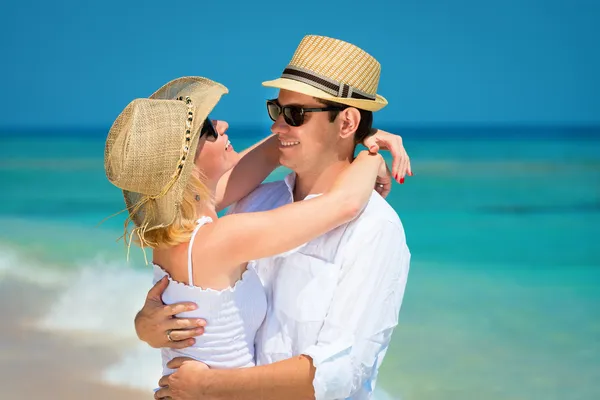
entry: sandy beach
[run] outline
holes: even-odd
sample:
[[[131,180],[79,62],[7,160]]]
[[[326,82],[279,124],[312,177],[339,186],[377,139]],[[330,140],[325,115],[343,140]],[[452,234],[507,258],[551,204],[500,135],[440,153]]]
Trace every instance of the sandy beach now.
[[[91,400],[102,399],[125,400],[152,399],[152,393],[111,386],[100,380],[101,370],[119,358],[119,348],[88,337],[69,337],[41,331],[34,327],[35,321],[44,314],[56,295],[54,291],[37,287],[30,284],[9,280],[0,281],[0,317],[2,324],[0,331],[0,398],[29,400],[40,399],[82,399]]]

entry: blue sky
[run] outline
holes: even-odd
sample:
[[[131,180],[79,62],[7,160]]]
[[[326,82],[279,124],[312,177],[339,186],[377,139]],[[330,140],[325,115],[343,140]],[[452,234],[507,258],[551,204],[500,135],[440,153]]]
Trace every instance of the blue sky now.
[[[321,34],[352,42],[375,56],[383,64],[379,91],[391,104],[376,115],[376,122],[405,124],[518,123],[600,124],[600,23],[600,0],[420,0],[296,2],[258,1],[108,1],[90,3],[79,1],[18,1],[5,2],[0,19],[1,70],[4,90],[1,100],[0,126],[108,127],[127,103],[135,97],[146,97],[165,82],[183,75],[203,75],[227,85],[230,90],[212,115],[239,125],[268,124],[264,101],[277,92],[261,87],[260,82],[279,76],[304,34]]]

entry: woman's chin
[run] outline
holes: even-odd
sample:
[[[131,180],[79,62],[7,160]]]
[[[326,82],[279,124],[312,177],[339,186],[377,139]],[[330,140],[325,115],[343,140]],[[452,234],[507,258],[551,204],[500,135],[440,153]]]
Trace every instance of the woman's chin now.
[[[231,157],[233,158],[229,159],[223,171],[223,175],[233,169],[239,162],[241,158],[238,153],[235,153],[235,158]]]
[[[231,163],[231,165],[230,169],[234,167],[238,164],[241,159],[241,155],[234,150],[230,150],[232,151],[228,154],[228,161],[232,162]]]

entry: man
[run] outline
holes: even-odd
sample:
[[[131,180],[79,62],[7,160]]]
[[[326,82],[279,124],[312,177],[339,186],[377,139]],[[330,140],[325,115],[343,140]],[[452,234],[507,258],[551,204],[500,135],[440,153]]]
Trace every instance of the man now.
[[[257,367],[231,370],[211,370],[198,361],[175,359],[168,365],[177,372],[161,379],[155,398],[192,399],[369,399],[374,389],[378,372],[397,322],[409,270],[410,255],[401,223],[396,213],[380,195],[374,192],[368,204],[358,218],[288,253],[258,261],[256,267],[268,296],[269,310],[256,339]],[[278,98],[268,102],[269,115],[274,120],[272,131],[280,139],[280,163],[294,171],[286,180],[264,184],[232,207],[230,213],[271,210],[293,201],[300,201],[327,191],[339,173],[351,163],[356,145],[371,133],[372,113],[384,107],[388,102],[377,94],[380,66],[376,60],[358,47],[336,39],[310,35],[303,39],[281,78],[262,84],[280,89]],[[160,298],[161,286],[151,289],[148,301],[136,319],[136,329],[140,338],[155,346],[163,344],[152,338],[158,333],[164,336],[165,319],[187,306],[163,307],[149,300]],[[190,344],[185,335],[169,331],[166,336],[180,340],[171,347],[184,347]],[[191,328],[187,338],[202,332]],[[189,321],[182,319],[179,326],[189,328]],[[331,112],[318,109],[339,107]]]

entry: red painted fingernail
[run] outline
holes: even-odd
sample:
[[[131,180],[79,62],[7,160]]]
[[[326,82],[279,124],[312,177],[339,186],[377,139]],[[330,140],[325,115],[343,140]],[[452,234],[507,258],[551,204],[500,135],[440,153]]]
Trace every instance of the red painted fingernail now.
[[[400,180],[400,184],[403,184],[404,182],[404,178],[401,178]]]

